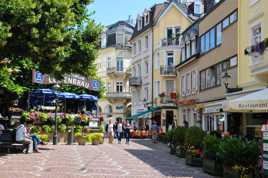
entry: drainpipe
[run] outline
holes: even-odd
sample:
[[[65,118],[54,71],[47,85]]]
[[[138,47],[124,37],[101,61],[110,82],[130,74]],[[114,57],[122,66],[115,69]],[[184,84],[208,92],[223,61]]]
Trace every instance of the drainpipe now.
[[[152,95],[151,93],[152,97],[151,96],[152,104],[152,108],[154,104],[154,92],[153,87],[154,89],[153,85],[154,87],[154,26],[152,26]]]

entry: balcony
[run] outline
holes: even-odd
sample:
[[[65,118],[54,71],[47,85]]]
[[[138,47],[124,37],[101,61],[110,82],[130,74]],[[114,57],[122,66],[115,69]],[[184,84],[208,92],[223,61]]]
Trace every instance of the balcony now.
[[[142,81],[141,77],[131,77],[129,80],[129,85],[135,87],[137,87],[142,85]]]
[[[250,67],[252,75],[256,77],[255,78],[263,82],[268,83],[268,51],[267,53],[268,45],[268,38],[256,45],[251,46],[245,49],[245,55],[247,55],[251,56],[251,63]]]
[[[107,98],[110,99],[131,99],[131,92],[107,92],[106,95]]]
[[[107,73],[107,75],[124,75],[125,73],[125,72],[124,68],[122,68],[110,67],[106,69]]]
[[[161,66],[160,69],[160,75],[163,76],[176,76],[176,73],[175,66]]]
[[[168,38],[170,39],[165,38],[161,40],[161,47],[178,47],[179,45],[179,38],[177,37],[173,38]]]
[[[155,100],[155,101],[157,105],[162,106],[176,106],[176,101],[177,97],[176,92],[173,92],[169,93],[162,93],[158,96],[160,97]]]

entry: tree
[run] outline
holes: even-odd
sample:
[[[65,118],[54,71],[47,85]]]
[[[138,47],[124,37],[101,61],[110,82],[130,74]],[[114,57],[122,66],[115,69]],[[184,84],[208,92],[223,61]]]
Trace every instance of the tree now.
[[[10,91],[21,95],[31,84],[31,71],[34,67],[44,73],[47,73],[59,79],[66,73],[75,73],[96,79],[96,68],[94,62],[97,54],[99,43],[99,38],[102,28],[89,18],[87,7],[93,0],[1,0],[0,5],[0,86]]]

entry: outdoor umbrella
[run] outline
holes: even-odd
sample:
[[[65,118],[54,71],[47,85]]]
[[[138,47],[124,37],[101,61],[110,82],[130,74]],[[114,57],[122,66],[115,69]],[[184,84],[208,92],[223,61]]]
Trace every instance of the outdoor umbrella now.
[[[66,113],[66,100],[69,99],[79,99],[79,96],[73,93],[65,92],[61,92],[63,93],[58,93],[57,96],[59,99],[64,99],[65,111]]]
[[[97,97],[93,95],[86,94],[82,94],[78,96],[80,97],[80,99],[94,101],[98,101],[98,97]]]

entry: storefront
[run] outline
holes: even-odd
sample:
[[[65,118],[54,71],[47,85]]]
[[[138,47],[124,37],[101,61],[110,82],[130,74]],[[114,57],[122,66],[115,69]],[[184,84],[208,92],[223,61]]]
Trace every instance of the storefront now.
[[[205,131],[211,132],[212,131],[218,131],[223,132],[227,130],[227,113],[225,112],[223,112],[223,101],[219,101],[221,102],[214,103],[204,104],[202,119],[202,129]]]
[[[251,93],[240,97],[236,97],[235,99],[229,99],[225,104],[224,110],[229,112],[239,114],[240,116],[241,124],[240,126],[242,135],[248,137],[260,137],[261,135],[261,125],[265,123],[268,118],[268,88],[257,91]]]

